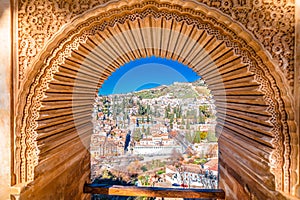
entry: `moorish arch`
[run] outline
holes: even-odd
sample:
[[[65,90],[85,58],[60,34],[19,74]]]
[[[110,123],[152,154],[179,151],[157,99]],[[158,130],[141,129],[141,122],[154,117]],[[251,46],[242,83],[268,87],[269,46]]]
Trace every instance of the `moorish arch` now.
[[[281,194],[291,194],[298,180],[291,178],[291,173],[296,173],[297,162],[291,162],[291,156],[295,153],[291,145],[295,139],[292,135],[295,130],[289,92],[282,82],[283,75],[272,62],[261,44],[239,24],[216,10],[195,2],[177,1],[171,4],[162,0],[145,1],[118,1],[105,4],[79,16],[59,31],[40,53],[22,88],[21,99],[27,100],[19,103],[19,113],[25,113],[17,119],[22,122],[16,127],[21,132],[16,136],[15,175],[18,184],[29,184],[23,193],[24,197],[37,198],[37,192],[41,199],[43,189],[51,190],[62,196],[67,192],[75,197],[82,195],[80,190],[89,173],[89,140],[92,130],[91,116],[92,104],[98,87],[118,68],[128,62],[143,57],[154,56],[176,60],[187,65],[204,78],[214,96],[218,119],[217,131],[219,135],[220,163],[220,184],[230,199],[240,199],[244,197],[263,199],[282,198]],[[80,183],[70,181],[74,175]]]

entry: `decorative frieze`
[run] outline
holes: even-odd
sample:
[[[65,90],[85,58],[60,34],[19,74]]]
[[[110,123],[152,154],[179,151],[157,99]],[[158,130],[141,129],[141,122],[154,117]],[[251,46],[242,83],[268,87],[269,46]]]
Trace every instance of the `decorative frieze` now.
[[[200,6],[204,4],[212,8],[214,8],[229,16],[234,20],[242,24],[244,28],[251,32],[256,39],[261,43],[270,54],[275,64],[279,66],[290,85],[293,86],[294,72],[294,30],[295,24],[294,20],[295,10],[294,2],[290,0],[279,0],[275,1],[265,0],[223,0],[198,0]],[[18,2],[19,8],[18,15],[19,23],[18,27],[19,31],[18,35],[19,39],[19,79],[20,83],[31,68],[36,56],[55,33],[63,26],[81,14],[89,11],[98,6],[102,6],[115,1],[101,0],[92,0],[60,1],[37,0],[33,1],[23,0]]]

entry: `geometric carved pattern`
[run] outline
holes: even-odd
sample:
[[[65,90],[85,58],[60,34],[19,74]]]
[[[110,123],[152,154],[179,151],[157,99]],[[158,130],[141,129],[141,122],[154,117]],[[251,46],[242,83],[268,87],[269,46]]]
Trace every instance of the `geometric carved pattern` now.
[[[18,0],[18,6],[19,10],[18,11],[19,26],[18,37],[20,41],[19,44],[19,79],[21,82],[24,78],[26,71],[31,65],[35,56],[37,55],[47,42],[64,24],[68,23],[71,19],[80,14],[94,7],[105,3],[108,0],[79,0],[71,1],[73,0],[63,1],[57,0],[53,1],[45,0],[33,0],[35,1]]]
[[[209,55],[217,62],[219,57],[213,53],[217,47],[224,46],[224,56],[229,50],[234,53],[230,56],[232,68],[235,64],[235,59],[240,59],[239,69],[231,69],[232,71],[223,68],[225,64],[214,65],[202,63],[194,65],[193,60],[197,59],[197,52],[193,57],[182,60],[181,55],[177,54],[177,59],[187,64],[206,79],[215,95],[218,112],[218,119],[224,122],[225,132],[225,137],[233,132],[237,134],[238,130],[234,131],[239,121],[244,125],[246,136],[251,138],[252,133],[264,139],[256,141],[276,150],[266,152],[266,158],[276,179],[276,189],[282,191],[289,191],[289,159],[290,153],[287,119],[281,94],[269,69],[251,47],[232,30],[218,21],[216,16],[212,17],[206,15],[204,11],[198,9],[186,8],[181,5],[174,5],[153,1],[141,1],[130,6],[116,7],[105,12],[101,12],[78,25],[74,30],[65,35],[65,39],[53,49],[52,54],[48,56],[46,61],[39,71],[30,89],[24,113],[29,113],[24,116],[21,135],[17,139],[21,140],[17,146],[21,156],[26,155],[27,160],[20,160],[20,166],[21,182],[33,180],[34,176],[33,171],[38,162],[37,138],[42,134],[42,129],[38,122],[41,112],[41,106],[46,107],[48,103],[43,102],[47,97],[46,92],[51,89],[50,83],[58,81],[53,77],[59,75],[60,69],[66,65],[66,60],[72,61],[74,52],[79,55],[83,56],[83,60],[74,60],[73,62],[82,62],[88,58],[85,45],[89,46],[87,41],[94,41],[97,47],[100,43],[94,38],[103,33],[104,41],[110,37],[105,31],[109,29],[114,32],[119,33],[126,27],[135,24],[136,28],[141,29],[148,25],[140,22],[137,26],[137,21],[149,20],[149,16],[161,22],[160,27],[173,25],[168,29],[171,31],[167,38],[172,38],[180,26],[185,27],[187,31],[192,27],[206,35],[207,39],[195,38],[192,31],[186,33],[190,33],[189,38],[199,41],[199,46],[204,46]],[[233,88],[238,86],[233,80],[237,75],[238,70],[245,70],[247,83],[252,87],[252,83],[259,83],[252,92],[241,90],[246,99],[234,100],[236,94]],[[225,70],[223,79],[229,82],[225,87],[228,108],[224,115],[222,100],[218,98],[218,84],[211,73],[215,70]],[[181,49],[170,48],[175,46],[173,39],[165,48],[150,46],[153,49],[153,54],[158,56],[171,55],[167,53],[160,53],[163,48],[166,52],[177,53],[174,51],[184,51],[184,44],[185,40],[181,40]],[[121,50],[116,55],[120,55],[109,64],[104,66],[108,72],[102,79],[106,79],[110,73],[120,66],[117,60],[123,60],[122,65],[128,53]],[[254,107],[253,113],[248,113],[249,117],[237,117],[236,112],[241,112],[234,106],[238,104]],[[249,125],[258,122],[254,119],[259,115],[264,115],[270,118],[258,125],[261,129]],[[130,43],[129,48],[135,56],[133,44],[137,45],[137,49],[147,52],[144,44]],[[146,41],[152,41],[148,33],[142,32],[142,37]],[[252,105],[254,97],[259,99],[262,95],[263,101]],[[268,110],[266,114],[262,114],[264,107]],[[208,45],[210,41],[215,41],[214,45]]]
[[[241,1],[235,0],[198,0],[199,3],[217,9],[243,25],[245,29],[251,32],[256,39],[261,43],[270,54],[275,64],[279,66],[290,85],[293,86],[294,72],[294,66],[293,61],[294,53],[294,30],[295,24],[294,20],[295,10],[294,1],[288,0],[271,1],[269,0],[258,0],[254,1],[246,0]],[[105,5],[108,0],[86,0],[66,1],[54,0],[56,1],[40,0],[30,1],[30,0],[19,1],[19,10],[18,14],[19,22],[19,80],[22,81],[26,73],[30,68],[31,64],[34,60],[34,58],[52,36],[65,24],[80,14],[100,5]]]
[[[278,0],[276,1],[270,0],[218,0],[214,1],[210,0],[197,0],[209,6],[218,9],[232,17],[235,20],[243,24],[246,29],[250,31],[253,35],[265,48],[271,55],[274,60],[276,65],[280,66],[280,67],[291,86],[293,85],[294,73],[294,64],[293,60],[294,55],[294,51],[295,11],[294,1],[288,0]]]

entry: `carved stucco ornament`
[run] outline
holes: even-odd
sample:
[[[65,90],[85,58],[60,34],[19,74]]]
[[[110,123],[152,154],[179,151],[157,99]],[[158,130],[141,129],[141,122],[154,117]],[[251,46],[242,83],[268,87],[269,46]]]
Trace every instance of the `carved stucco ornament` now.
[[[113,26],[117,23],[122,24],[129,20],[133,21],[137,19],[142,19],[150,15],[155,18],[159,18],[163,17],[168,20],[173,19],[179,21],[183,21],[190,25],[195,25],[200,30],[204,30],[209,34],[226,43],[226,47],[232,47],[236,55],[241,55],[243,62],[249,64],[249,70],[255,74],[255,79],[260,85],[260,90],[265,95],[264,98],[268,105],[268,110],[272,115],[271,121],[273,128],[272,133],[274,137],[273,144],[275,148],[271,155],[271,168],[276,178],[276,189],[280,191],[288,191],[290,176],[289,170],[290,166],[289,160],[290,152],[287,118],[284,108],[284,104],[280,93],[275,81],[268,68],[252,48],[232,30],[225,25],[213,18],[206,16],[206,13],[190,8],[184,8],[179,4],[175,6],[170,4],[153,1],[142,1],[135,4],[99,13],[98,15],[89,18],[83,22],[78,24],[76,28],[72,31],[67,33],[64,40],[57,44],[50,55],[46,58],[46,62],[40,69],[38,73],[27,97],[27,103],[24,111],[25,115],[23,119],[21,134],[17,138],[17,149],[21,158],[20,162],[21,182],[30,181],[34,180],[34,168],[38,163],[38,155],[39,151],[36,142],[37,133],[36,131],[41,103],[49,84],[53,79],[53,75],[58,71],[59,65],[64,63],[66,58],[71,57],[72,51],[77,50],[80,45],[86,42],[87,38],[100,31],[103,31],[106,27]],[[48,28],[40,27],[41,34],[45,34],[44,31],[48,31],[44,40],[39,44],[44,44],[53,34]],[[44,6],[49,5],[54,5],[41,1],[34,1],[31,4],[37,7],[30,9],[35,11],[37,9],[40,13],[42,7],[36,6],[37,2]],[[103,17],[110,17],[110,20],[103,21]],[[60,8],[56,2],[52,2],[58,7],[56,9]],[[25,6],[27,2],[24,2],[21,7]],[[222,6],[229,6],[223,3]],[[57,16],[52,13],[52,17]],[[26,50],[24,55],[28,55]],[[39,50],[44,47],[41,45]],[[35,22],[35,26],[39,26]],[[284,179],[284,183],[280,182]],[[19,58],[24,60],[24,57]],[[50,17],[48,19],[55,19]]]
[[[288,0],[277,0],[275,1],[263,0],[196,0],[200,4],[204,4],[212,8],[217,9],[230,17],[234,20],[242,24],[242,26],[252,33],[255,38],[259,40],[272,57],[275,64],[279,66],[291,87],[293,86],[294,72],[293,56],[294,56],[294,23],[295,8],[294,1]],[[42,0],[20,0],[18,3],[18,16],[19,22],[18,26],[19,48],[19,81],[22,81],[30,69],[38,53],[55,33],[64,25],[77,16],[98,6],[104,6],[108,3],[118,1],[98,0],[88,0],[62,1],[56,0],[52,1]]]

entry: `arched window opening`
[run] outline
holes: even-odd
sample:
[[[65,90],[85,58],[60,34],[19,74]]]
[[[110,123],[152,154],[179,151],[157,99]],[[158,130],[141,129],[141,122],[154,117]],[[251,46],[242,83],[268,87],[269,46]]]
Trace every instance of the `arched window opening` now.
[[[213,98],[203,79],[191,69],[184,65],[175,61],[154,57],[149,57],[133,61],[122,66],[105,81],[96,96],[93,111],[93,121],[94,127],[91,144],[91,178],[93,183],[102,183],[128,185],[144,186],[190,188],[201,188],[214,189],[218,187],[218,149],[217,138],[215,134],[216,114]]]

